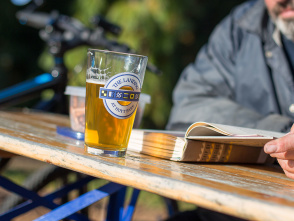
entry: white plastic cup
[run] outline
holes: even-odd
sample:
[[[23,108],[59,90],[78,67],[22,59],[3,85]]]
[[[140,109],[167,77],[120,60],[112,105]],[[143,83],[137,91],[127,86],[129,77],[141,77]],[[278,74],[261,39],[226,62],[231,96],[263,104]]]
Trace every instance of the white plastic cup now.
[[[85,87],[67,86],[65,92],[65,94],[70,96],[70,100],[69,111],[71,128],[72,130],[84,133],[85,127],[85,101],[86,89]]]

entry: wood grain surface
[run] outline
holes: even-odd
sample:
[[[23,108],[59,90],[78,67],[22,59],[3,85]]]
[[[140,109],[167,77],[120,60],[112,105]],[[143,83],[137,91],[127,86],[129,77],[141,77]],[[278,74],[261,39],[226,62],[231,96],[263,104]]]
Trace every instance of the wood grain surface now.
[[[154,193],[174,199],[192,203],[205,208],[251,220],[294,220],[294,181],[286,177],[278,165],[271,165],[213,164],[194,164],[174,162],[139,154],[128,152],[125,158],[114,158],[94,156],[84,152],[84,142],[63,136],[56,133],[56,125],[69,126],[69,120],[67,116],[30,111],[18,112],[0,112],[0,150],[13,154],[20,155],[35,159],[107,180]]]

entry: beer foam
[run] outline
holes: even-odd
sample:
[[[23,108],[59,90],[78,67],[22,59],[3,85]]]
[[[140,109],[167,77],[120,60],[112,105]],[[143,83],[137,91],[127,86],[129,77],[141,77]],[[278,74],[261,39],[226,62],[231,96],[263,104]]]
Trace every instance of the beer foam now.
[[[86,81],[87,83],[91,83],[96,84],[105,85],[106,81],[102,81],[97,79],[87,79]]]

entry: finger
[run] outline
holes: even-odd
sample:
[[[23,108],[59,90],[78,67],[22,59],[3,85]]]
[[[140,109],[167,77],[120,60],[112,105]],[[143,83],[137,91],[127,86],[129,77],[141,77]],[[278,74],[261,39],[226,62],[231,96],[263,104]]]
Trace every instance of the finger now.
[[[264,147],[264,151],[269,154],[276,153],[286,152],[286,151],[290,150],[294,150],[294,134],[291,133],[286,135],[285,136],[267,143],[266,143]]]
[[[289,160],[294,160],[294,150],[289,150],[289,151],[278,153],[274,153],[270,154],[270,156],[278,159]]]
[[[286,160],[278,159],[278,161],[280,165],[284,171],[285,173],[290,174],[294,174],[294,161],[292,160]]]
[[[291,128],[290,133],[294,133],[294,123]]]
[[[287,171],[284,171],[286,176],[289,178],[294,179],[294,173],[291,173]]]
[[[288,163],[283,160],[278,160],[279,164],[280,164],[282,169],[283,169],[283,171],[288,178],[294,179],[294,173],[290,171],[288,171],[282,167],[286,167],[287,164]]]

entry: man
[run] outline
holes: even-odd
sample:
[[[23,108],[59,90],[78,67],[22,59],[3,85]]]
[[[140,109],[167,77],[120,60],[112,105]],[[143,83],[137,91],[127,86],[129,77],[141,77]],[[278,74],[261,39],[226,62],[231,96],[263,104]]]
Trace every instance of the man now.
[[[294,121],[294,16],[294,0],[256,0],[246,2],[236,8],[216,27],[207,44],[200,51],[194,63],[187,66],[183,72],[177,84],[173,93],[174,104],[168,124],[166,129],[186,130],[189,125],[197,121],[204,121],[283,132],[288,132]],[[292,174],[288,175],[289,167],[294,167],[294,161],[284,161],[288,158],[280,158],[278,161],[288,177],[294,178]],[[270,144],[265,147],[265,151],[278,159],[282,153],[277,154],[268,150]],[[294,150],[292,150],[287,156],[294,160]],[[286,139],[294,138],[291,133]]]
[[[173,93],[174,106],[166,129],[185,130],[192,123],[198,121],[204,121],[284,132],[289,131],[294,119],[294,85],[293,81],[294,57],[294,0],[255,0],[244,3],[236,8],[216,27],[207,44],[200,51],[194,63],[187,66],[184,70],[177,84]]]
[[[207,44],[202,48],[197,57],[194,64],[190,64],[183,72],[173,93],[174,104],[168,124],[166,129],[186,130],[189,125],[197,121],[204,121],[284,132],[289,130],[294,120],[294,83],[293,79],[294,69],[294,0],[255,0],[244,3],[235,9],[216,27]],[[287,176],[294,179],[294,125],[291,132],[284,137],[265,144],[265,151],[273,157],[277,157],[280,164]],[[235,221],[240,219],[200,208],[196,210],[174,216],[168,221],[181,220],[210,220]]]

